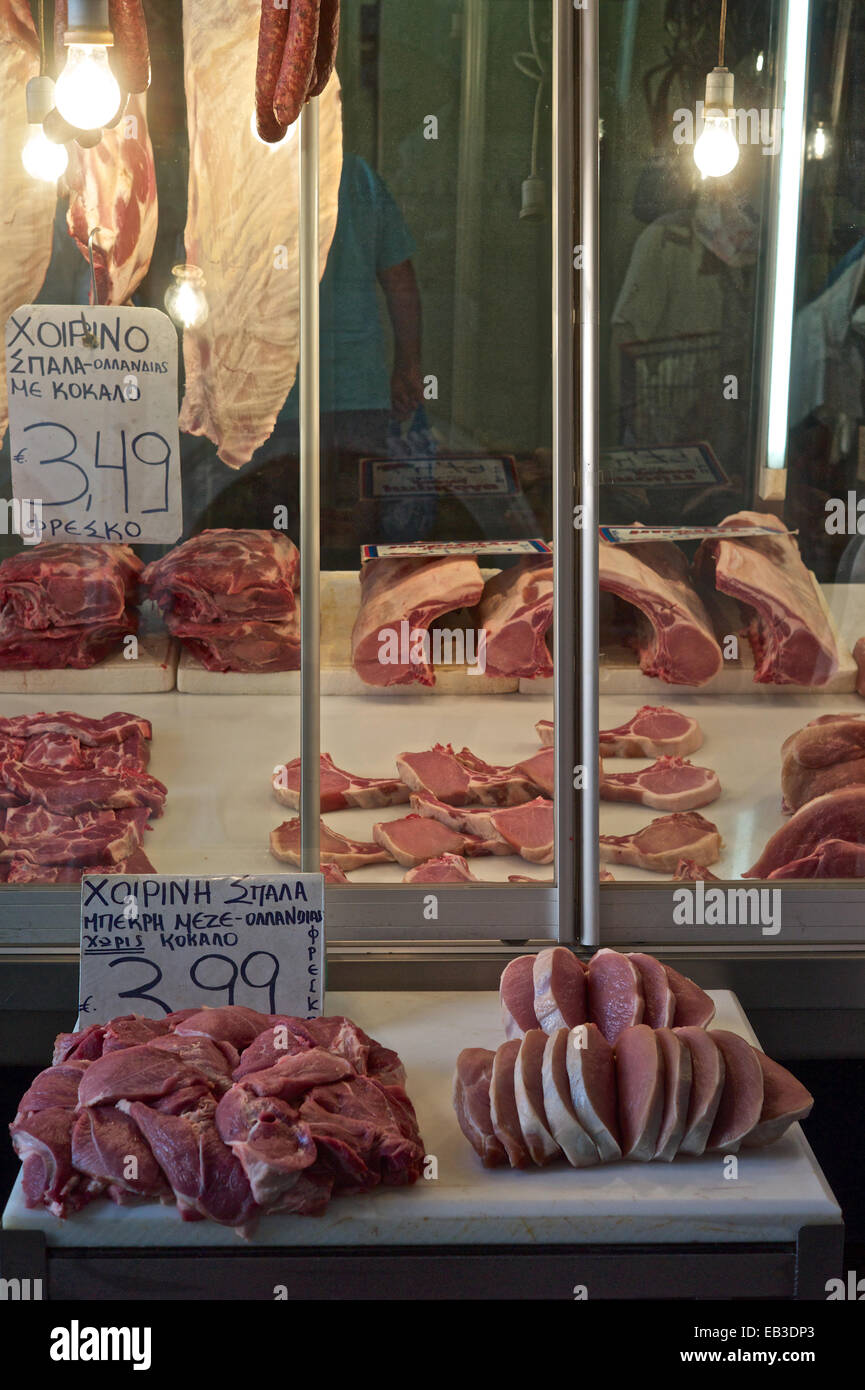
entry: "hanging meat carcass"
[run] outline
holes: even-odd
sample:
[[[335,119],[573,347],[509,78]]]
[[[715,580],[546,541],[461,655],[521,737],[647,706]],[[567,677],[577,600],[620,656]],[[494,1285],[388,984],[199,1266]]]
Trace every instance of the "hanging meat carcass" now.
[[[21,155],[29,133],[25,97],[27,82],[40,73],[39,45],[27,0],[0,0],[0,186],[3,192],[0,220],[3,254],[0,263],[0,322],[4,323],[12,311],[24,303],[33,302],[42,287],[50,259],[57,194],[56,185],[34,179],[24,170]],[[5,352],[0,367],[0,444],[4,438],[8,419]]]
[[[299,356],[298,170],[299,136],[295,131],[280,144],[264,145],[253,130],[260,12],[258,0],[184,0],[183,15],[186,89],[190,146],[189,206],[186,233],[186,259],[204,274],[210,316],[200,328],[185,333],[186,392],[180,420],[182,430],[212,439],[223,462],[239,469],[271,435],[279,412],[294,382]],[[335,230],[342,159],[341,103],[338,79],[333,75],[320,99],[320,268],[323,272]]]
[[[93,246],[98,304],[122,305],[128,302],[149,270],[158,228],[158,203],[154,156],[148,128],[145,96],[132,96],[117,128],[104,130],[100,143],[89,150],[70,145],[68,229],[87,260],[89,232],[99,227]]]

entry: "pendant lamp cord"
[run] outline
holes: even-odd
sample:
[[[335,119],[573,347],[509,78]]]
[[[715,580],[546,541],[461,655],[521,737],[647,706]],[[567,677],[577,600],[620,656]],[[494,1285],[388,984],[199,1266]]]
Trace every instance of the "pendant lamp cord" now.
[[[727,7],[727,0],[721,0],[721,15],[719,41],[719,54],[718,67],[724,67],[725,51],[725,42]]]

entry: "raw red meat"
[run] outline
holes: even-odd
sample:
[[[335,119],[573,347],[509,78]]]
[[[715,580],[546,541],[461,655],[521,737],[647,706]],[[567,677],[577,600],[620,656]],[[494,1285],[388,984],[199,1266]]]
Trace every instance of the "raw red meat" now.
[[[142,1134],[172,1189],[183,1220],[210,1219],[220,1223],[248,1229],[259,1213],[248,1179],[238,1159],[220,1137],[215,1124],[216,1103],[208,1096],[200,1105],[181,1114],[165,1114],[138,1101],[123,1101],[122,1105]]]
[[[477,604],[483,592],[483,579],[475,558],[456,556],[413,559],[374,559],[362,567],[360,574],[361,592],[360,607],[352,635],[352,665],[364,682],[374,686],[417,684],[428,687],[435,684],[435,675],[423,649],[422,639],[435,619],[447,613]]]
[[[87,771],[75,772],[36,768],[8,760],[0,764],[0,782],[23,801],[35,802],[61,815],[74,815],[84,811],[117,810],[146,806],[155,818],[162,814],[167,788],[150,774],[122,768],[115,774],[101,774]]]
[[[477,626],[486,633],[486,676],[531,679],[553,676],[553,664],[545,638],[553,620],[554,588],[552,556],[539,559],[527,557],[487,581],[475,615]]]
[[[320,809],[322,814],[351,807],[371,809],[404,803],[409,800],[409,788],[398,778],[367,778],[338,769],[328,752],[320,755]],[[300,804],[301,759],[297,758],[288,764],[277,767],[272,776],[274,795],[281,804],[298,809]]]
[[[675,998],[674,1027],[689,1026],[707,1027],[715,1013],[715,1005],[709,996],[699,985],[664,962],[663,967],[671,990]]]
[[[196,1086],[203,1095],[209,1090],[203,1074],[169,1053],[158,1051],[146,1044],[106,1053],[91,1063],[83,1075],[79,1087],[79,1105],[84,1106],[114,1104],[120,1100],[158,1100],[181,1088]]]
[[[270,1017],[245,1006],[235,1005],[213,1008],[205,1008],[189,1015],[175,1025],[174,1032],[180,1036],[203,1036],[221,1043],[227,1043],[240,1052],[249,1045],[258,1035],[269,1028],[271,1021]]]
[[[809,801],[797,811],[786,824],[772,835],[758,860],[742,877],[749,878],[767,878],[773,871],[813,855],[819,845],[826,840],[840,840],[865,846],[865,786],[853,785],[818,797]]]
[[[757,1059],[756,1049],[739,1036],[726,1030],[715,1029],[710,1036],[723,1054],[725,1066],[725,1080],[717,1113],[706,1147],[707,1152],[737,1152],[742,1140],[755,1129],[761,1118],[764,1095],[763,1071]]]
[[[492,1068],[490,1087],[490,1109],[494,1133],[507,1154],[511,1167],[520,1168],[530,1167],[532,1161],[522,1133],[515,1093],[515,1070],[522,1042],[516,1039],[504,1043],[497,1049]]]
[[[716,826],[696,812],[692,811],[657,818],[638,832],[624,836],[600,835],[600,856],[602,861],[632,865],[654,872],[671,872],[682,857],[693,858],[709,864],[716,862],[720,856],[721,838]]]
[[[667,811],[687,811],[709,804],[721,795],[721,787],[716,773],[708,768],[698,767],[680,757],[665,756],[659,759],[649,767],[636,772],[610,774],[602,771],[600,779],[600,796],[602,800],[632,802]]]
[[[553,748],[549,748],[515,765],[514,771],[525,776],[531,785],[541,794],[553,800],[555,792],[555,754]]]
[[[568,1036],[566,1059],[572,1100],[578,1120],[597,1148],[601,1162],[615,1161],[622,1156],[617,1108],[616,1076],[613,1049],[594,1022],[572,1028]]]
[[[541,720],[536,723],[535,728],[540,741],[544,747],[554,747],[555,726],[553,721],[547,720]]]
[[[77,1106],[79,1084],[83,1073],[89,1063],[85,1061],[75,1061],[69,1060],[50,1067],[39,1073],[21,1099],[18,1108],[18,1115],[23,1116],[52,1108],[73,1109]]]
[[[856,642],[853,650],[853,654],[857,669],[856,693],[865,698],[865,637],[861,637]]]
[[[137,604],[139,577],[144,567],[127,545],[44,544],[24,550],[0,563],[0,668],[80,668],[92,666],[138,627]]]
[[[834,838],[819,841],[811,852],[800,858],[783,865],[768,874],[768,881],[783,879],[837,879],[865,877],[865,845]]]
[[[481,1159],[484,1167],[493,1168],[508,1163],[507,1155],[493,1128],[490,1110],[490,1085],[495,1052],[480,1048],[467,1048],[458,1055],[454,1080],[453,1103],[459,1125],[464,1135]]]
[[[644,1016],[645,1006],[641,975],[633,961],[627,955],[605,948],[595,953],[589,963],[587,979],[588,1016],[599,1028],[608,1043],[613,1045],[624,1030],[640,1024]]]
[[[43,1205],[55,1215],[64,1218],[85,1204],[94,1194],[88,1191],[72,1165],[71,1146],[72,1132],[76,1116],[73,1110],[52,1108],[17,1118],[10,1127],[13,1148],[22,1161],[22,1185],[26,1205],[31,1208]]]
[[[692,1083],[692,1067],[691,1054],[687,1044],[670,1029],[663,1027],[656,1030],[655,1035],[660,1049],[664,1079],[664,1103],[660,1129],[654,1158],[662,1161],[672,1161],[679,1151],[686,1127]]]
[[[684,756],[698,749],[703,743],[703,735],[698,722],[667,707],[655,707],[646,705],[640,708],[630,720],[614,729],[599,732],[599,749],[603,758],[616,757],[641,757]]]
[[[379,863],[393,862],[391,854],[376,843],[354,841],[335,832],[322,821],[321,826],[320,858],[322,866],[329,864],[346,871]],[[299,867],[301,863],[301,825],[299,817],[283,823],[270,833],[270,852],[279,860],[290,863]]]
[[[472,874],[464,857],[451,853],[445,853],[435,858],[430,859],[412,869],[401,880],[406,883],[457,883],[482,881]]]
[[[518,767],[495,766],[487,763],[464,748],[457,753],[451,745],[436,744],[431,750],[418,753],[403,752],[397,756],[397,766],[401,779],[413,792],[424,793],[451,806],[512,806],[530,801],[535,789],[528,776]]]
[[[121,1203],[131,1198],[159,1200],[170,1196],[171,1190],[152,1152],[134,1121],[114,1106],[98,1106],[81,1111],[73,1127],[71,1139],[71,1161],[75,1169],[91,1179],[110,1196]]]
[[[791,1124],[806,1119],[813,1106],[813,1097],[802,1084],[785,1068],[765,1055],[761,1050],[754,1048],[753,1051],[763,1073],[763,1103],[758,1123],[742,1140],[742,1147],[747,1148],[766,1147],[779,1139]]]
[[[299,582],[299,555],[292,541],[280,531],[215,529],[199,533],[146,568],[142,580],[163,612],[167,626],[209,670],[264,671],[294,670],[299,668],[299,629],[297,620],[295,592]]]
[[[717,675],[723,665],[723,656],[714,634],[708,614],[690,580],[687,559],[673,542],[655,542],[630,545],[614,544],[601,540],[599,544],[599,581],[601,590],[613,593],[638,609],[643,616],[637,627],[641,669],[646,675],[659,677],[669,683],[702,686]]]
[[[614,1052],[619,1122],[622,1139],[622,1157],[627,1160],[647,1162],[655,1158],[664,1113],[665,1093],[664,1064],[656,1031],[642,1024],[621,1031],[616,1040]]]
[[[588,1018],[586,1000],[586,971],[576,956],[565,947],[544,948],[535,956],[533,965],[534,1011],[541,1029],[548,1034],[586,1022]]]
[[[410,815],[399,820],[377,823],[373,828],[373,838],[387,853],[388,857],[408,868],[416,867],[431,859],[447,853],[467,857],[492,854],[508,853],[508,847],[495,840],[482,840],[477,837],[450,830],[439,821],[415,815]]]
[[[724,1086],[725,1074],[724,1056],[713,1040],[713,1035],[701,1027],[687,1026],[675,1028],[675,1033],[687,1046],[691,1054],[692,1080],[685,1131],[679,1146],[679,1153],[699,1156],[704,1152],[714,1123]]]
[[[77,816],[58,815],[35,803],[0,811],[0,861],[15,861],[37,865],[95,866],[107,863],[115,864],[126,861],[140,844],[148,813],[146,808],[133,811],[86,812]]]
[[[83,256],[89,261],[88,240],[92,228],[100,229],[92,244],[98,305],[120,305],[128,303],[150,268],[158,224],[157,184],[153,151],[147,121],[147,98],[143,95],[131,95],[122,121],[114,129],[104,129],[98,145],[86,150],[73,143],[70,147],[70,161],[66,178],[71,192],[66,223]]]
[[[550,864],[554,859],[554,810],[552,802],[543,798],[539,798],[525,805],[504,808],[494,811],[489,819],[497,836],[523,858],[533,863]]]
[[[674,1024],[676,999],[670,986],[666,970],[662,963],[652,956],[637,952],[629,954],[629,958],[639,975],[645,1005],[643,1021],[653,1028],[669,1028]]]
[[[505,967],[500,980],[500,1001],[503,1027],[508,1040],[520,1037],[526,1032],[539,1026],[539,1021],[534,1011],[534,955],[524,955],[511,960]]]
[[[847,786],[865,783],[865,717],[854,713],[821,716],[787,738],[781,748],[782,766],[781,776],[783,807],[784,811],[796,811],[808,801]]]
[[[810,575],[801,558],[797,542],[781,521],[771,515],[744,511],[726,518],[720,525],[730,531],[759,525],[776,531],[778,536],[748,536],[726,539],[714,538],[703,541],[695,560],[695,573],[743,605],[756,664],[754,680],[759,683],[825,685],[838,669],[838,653],[832,630]]]
[[[514,1093],[522,1134],[533,1162],[538,1166],[542,1166],[559,1157],[561,1152],[549,1129],[544,1101],[542,1069],[548,1034],[539,1029],[527,1032],[521,1042],[514,1070]]]
[[[594,1142],[579,1120],[574,1105],[567,1065],[569,1030],[562,1028],[548,1036],[543,1056],[542,1071],[543,1098],[546,1119],[551,1135],[571,1165],[575,1167],[595,1166],[601,1160]]]
[[[678,882],[687,881],[721,881],[716,875],[712,874],[709,869],[692,859],[682,858],[678,863],[672,880]]]
[[[124,744],[128,739],[138,737],[148,741],[152,739],[152,727],[149,721],[123,712],[116,712],[101,718],[94,718],[67,711],[61,711],[55,714],[42,713],[0,718],[0,737],[19,739],[35,739],[45,735],[67,736],[76,738],[82,745],[93,746]]]

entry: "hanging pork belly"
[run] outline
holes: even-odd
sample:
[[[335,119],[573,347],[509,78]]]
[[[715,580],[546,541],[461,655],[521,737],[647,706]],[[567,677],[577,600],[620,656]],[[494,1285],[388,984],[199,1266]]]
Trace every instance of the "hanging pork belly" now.
[[[201,328],[184,333],[186,392],[180,418],[181,430],[212,439],[223,462],[239,469],[269,437],[295,378],[299,354],[298,174],[299,136],[295,130],[281,144],[263,145],[253,130],[261,7],[257,0],[183,0],[183,19],[186,87],[190,149],[189,200],[186,233],[187,261],[202,270],[210,314]],[[334,74],[320,98],[320,254],[322,274],[335,230],[342,157],[340,87]]]
[[[23,167],[21,154],[29,133],[25,97],[27,81],[39,75],[40,65],[38,41],[27,0],[0,0],[0,184],[3,194],[0,212],[3,252],[0,262],[0,322],[4,323],[12,311],[22,304],[32,302],[42,288],[50,259],[57,194],[56,185],[32,178]],[[5,352],[0,367],[0,444],[4,438],[8,420]]]

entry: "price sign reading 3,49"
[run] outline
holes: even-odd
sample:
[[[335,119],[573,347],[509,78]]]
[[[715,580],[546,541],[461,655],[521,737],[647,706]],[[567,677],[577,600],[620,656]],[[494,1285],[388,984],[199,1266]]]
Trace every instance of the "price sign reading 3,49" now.
[[[41,502],[42,540],[171,543],[182,534],[179,440],[177,421],[177,333],[168,316],[154,309],[24,305],[10,316],[5,327],[13,490],[15,497],[37,499]]]

